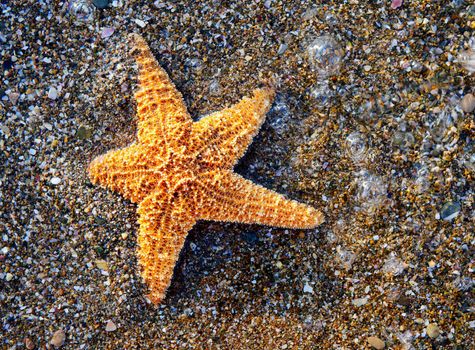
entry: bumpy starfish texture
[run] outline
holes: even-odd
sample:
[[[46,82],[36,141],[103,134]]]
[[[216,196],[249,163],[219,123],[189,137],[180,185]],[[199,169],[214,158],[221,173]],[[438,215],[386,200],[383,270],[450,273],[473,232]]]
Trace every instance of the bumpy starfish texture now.
[[[182,97],[153,56],[145,41],[134,33],[131,37],[134,52],[139,68],[139,88],[136,93],[138,126],[137,141],[126,148],[109,152],[93,160],[89,167],[89,175],[92,181],[119,193],[138,205],[138,219],[140,226],[138,237],[138,257],[142,276],[150,290],[149,298],[155,305],[161,302],[171,281],[173,271],[188,232],[199,219],[233,222],[252,223],[291,228],[312,228],[324,221],[321,212],[309,206],[285,198],[279,194],[248,181],[232,171],[234,165],[244,153],[263,122],[275,92],[269,88],[255,90],[252,97],[246,97],[233,106],[206,116],[194,123],[190,116]]]

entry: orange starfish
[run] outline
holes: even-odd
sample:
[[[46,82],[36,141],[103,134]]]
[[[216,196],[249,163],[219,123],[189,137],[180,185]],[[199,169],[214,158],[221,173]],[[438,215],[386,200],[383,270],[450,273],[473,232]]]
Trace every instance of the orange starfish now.
[[[291,228],[312,228],[323,222],[323,215],[318,210],[295,201],[285,199],[282,195],[250,182],[232,171],[233,166],[244,153],[263,122],[275,92],[269,88],[255,90],[252,98],[245,98],[231,107],[211,114],[193,123],[181,95],[155,59],[143,38],[135,33],[132,37],[136,59],[139,65],[139,89],[136,93],[138,128],[138,140],[126,148],[109,152],[93,160],[89,167],[89,175],[93,183],[98,183],[121,194],[138,205],[138,211],[140,228],[138,236],[138,259],[142,269],[142,275],[150,290],[149,298],[155,305],[161,302],[171,281],[174,268],[188,232],[199,219],[208,220],[261,224]]]

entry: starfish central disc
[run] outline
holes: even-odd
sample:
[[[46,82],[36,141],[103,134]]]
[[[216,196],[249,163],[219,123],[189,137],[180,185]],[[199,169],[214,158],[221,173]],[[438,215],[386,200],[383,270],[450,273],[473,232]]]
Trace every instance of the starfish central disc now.
[[[262,124],[273,99],[274,91],[269,88],[254,90],[253,96],[244,98],[233,106],[208,115],[194,123],[190,116],[181,95],[154,57],[144,40],[139,35],[132,35],[133,51],[139,66],[139,88],[135,95],[137,103],[137,141],[126,148],[109,152],[94,159],[89,165],[89,175],[92,181],[119,193],[138,205],[138,221],[140,225],[138,236],[138,260],[141,267],[141,273],[150,290],[149,298],[155,305],[162,301],[170,284],[174,268],[188,232],[198,220],[209,220],[248,223],[291,228],[312,228],[324,221],[321,212],[312,207],[285,198],[281,195],[249,181],[233,172],[234,165],[243,155]]]

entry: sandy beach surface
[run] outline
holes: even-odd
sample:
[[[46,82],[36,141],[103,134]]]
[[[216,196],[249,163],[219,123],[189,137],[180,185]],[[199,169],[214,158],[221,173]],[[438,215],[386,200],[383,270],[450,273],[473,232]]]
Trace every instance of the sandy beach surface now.
[[[0,349],[473,349],[475,341],[474,288],[475,174],[475,5],[470,1],[382,0],[314,1],[88,1],[0,0],[0,256]],[[137,207],[113,192],[92,185],[87,175],[88,162],[109,150],[128,146],[136,137],[135,91],[137,71],[127,38],[129,33],[140,33],[182,94],[194,119],[231,105],[260,85],[272,81],[278,93],[262,129],[234,170],[245,178],[320,209],[327,221],[314,230],[290,230],[232,223],[200,222],[189,233],[165,301],[156,308],[148,300],[136,259]]]

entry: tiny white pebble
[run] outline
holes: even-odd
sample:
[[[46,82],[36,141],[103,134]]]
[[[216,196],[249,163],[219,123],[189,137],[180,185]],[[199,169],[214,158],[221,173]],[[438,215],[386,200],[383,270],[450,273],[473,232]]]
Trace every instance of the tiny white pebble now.
[[[35,155],[36,154],[36,150],[32,149],[30,149],[29,152],[30,155]]]
[[[48,92],[48,98],[55,100],[58,96],[58,92],[56,88],[52,87],[51,86]]]
[[[7,273],[5,279],[7,282],[11,281],[13,279],[13,275],[11,273]]]
[[[52,177],[54,178],[51,178],[50,182],[52,183],[50,184],[57,185],[61,182],[61,179],[57,177]]]
[[[362,306],[367,304],[368,300],[368,298],[366,297],[362,298],[358,298],[353,300],[352,303],[353,305],[359,307],[357,306]]]
[[[116,330],[117,328],[116,324],[113,321],[109,320],[108,319],[105,330],[108,332],[111,332]]]
[[[143,21],[139,19],[135,19],[134,21],[139,27],[144,28],[146,26],[146,22]]]
[[[313,294],[314,292],[313,287],[308,284],[308,282],[307,282],[304,287],[304,293],[309,293]]]
[[[373,68],[369,65],[365,65],[364,68],[365,71],[367,72],[371,70]]]

